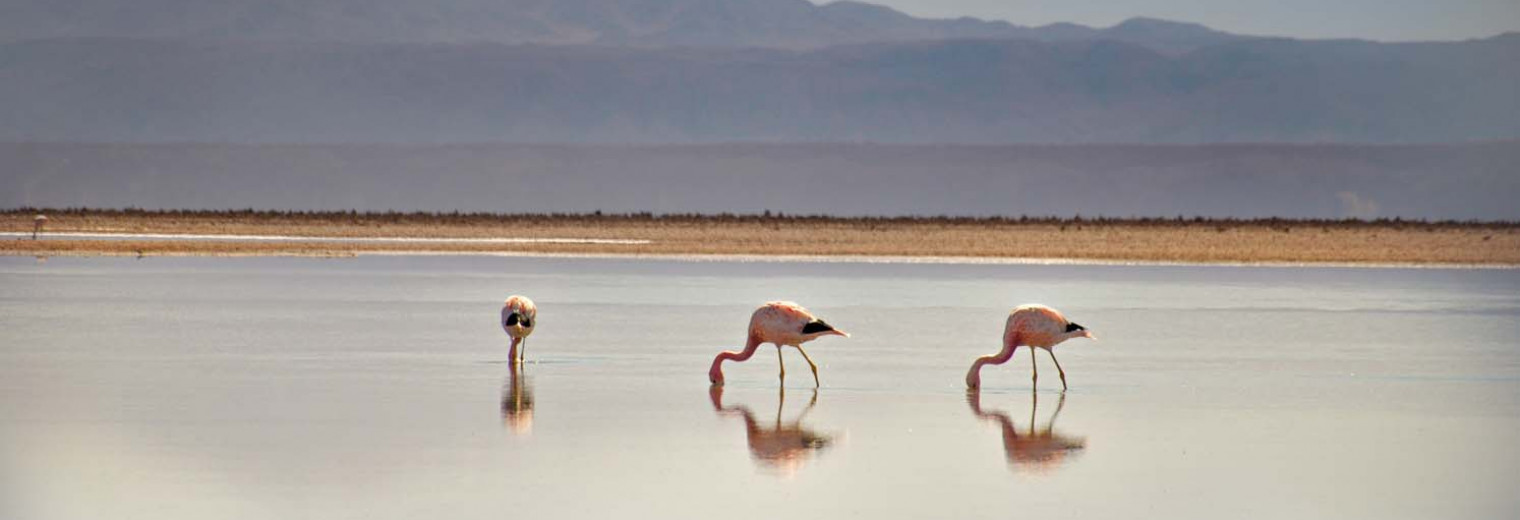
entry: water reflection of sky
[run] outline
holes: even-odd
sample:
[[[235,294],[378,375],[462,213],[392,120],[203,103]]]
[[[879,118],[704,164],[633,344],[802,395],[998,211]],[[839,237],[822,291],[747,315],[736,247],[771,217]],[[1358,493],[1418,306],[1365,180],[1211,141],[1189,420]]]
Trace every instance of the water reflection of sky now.
[[[1510,517],[1520,506],[1511,489],[1520,456],[1500,448],[1520,441],[1520,278],[1511,271],[1050,266],[981,266],[705,263],[503,258],[215,259],[56,259],[0,258],[0,518],[533,517],[933,517],[1078,516],[1421,518]],[[797,378],[781,393],[770,357],[724,367],[729,382],[717,401],[704,374],[716,351],[737,347],[754,304],[781,297],[796,299],[853,334],[810,348],[824,384],[813,399],[811,378]],[[1032,300],[1056,306],[1104,339],[1058,346],[1072,391],[1029,390],[1028,357],[986,371],[975,407],[960,386],[970,359],[995,350],[1007,308]],[[524,378],[513,378],[496,315],[502,296],[527,293],[540,303],[540,325]]]

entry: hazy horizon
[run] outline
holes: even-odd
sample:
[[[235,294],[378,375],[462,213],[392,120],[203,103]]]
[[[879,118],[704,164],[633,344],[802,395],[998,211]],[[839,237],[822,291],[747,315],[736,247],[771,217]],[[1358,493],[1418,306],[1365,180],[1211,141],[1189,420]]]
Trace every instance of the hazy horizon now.
[[[1326,145],[1082,146],[988,146],[773,144],[638,146],[576,145],[88,145],[0,144],[0,156],[17,156],[14,179],[0,190],[0,207],[136,207],[148,209],[250,208],[288,210],[551,212],[756,213],[776,211],[791,215],[878,216],[1008,216],[1318,218],[1391,218],[1449,220],[1520,220],[1513,195],[1520,192],[1513,165],[1520,164],[1520,141],[1488,144],[1389,146]]]
[[[1134,17],[1155,18],[1201,24],[1217,30],[1240,34],[1315,39],[1364,39],[1387,42],[1424,41],[1449,41],[1484,38],[1520,30],[1520,3],[1512,0],[1465,0],[1446,2],[1355,0],[1328,3],[1311,0],[1286,0],[1275,2],[1254,2],[1234,0],[1075,0],[1063,2],[1009,2],[994,0],[870,0],[914,16],[930,18],[956,18],[966,16],[1030,26],[1058,23],[1072,23],[1097,27],[1108,27]],[[825,0],[814,3],[829,4]]]
[[[1432,9],[1404,2],[1370,8],[1366,0],[1319,9],[1171,1],[1111,4],[1003,5],[963,0],[928,9],[923,1],[815,4],[801,0],[440,0],[436,2],[320,0],[288,5],[259,0],[146,0],[141,2],[8,0],[0,12],[0,202],[15,205],[192,208],[234,207],[397,210],[762,211],[854,215],[959,214],[1290,217],[1518,218],[1513,201],[1520,193],[1520,33],[1462,42],[1396,43],[1256,37],[1269,36],[1425,38],[1438,32],[1410,32],[1409,19],[1465,39],[1505,30],[1520,7],[1479,1]],[[911,17],[972,15],[1011,22]],[[853,194],[849,198],[820,194],[821,184]],[[1056,20],[1093,25],[1038,27]],[[1345,33],[1315,33],[1333,24]]]

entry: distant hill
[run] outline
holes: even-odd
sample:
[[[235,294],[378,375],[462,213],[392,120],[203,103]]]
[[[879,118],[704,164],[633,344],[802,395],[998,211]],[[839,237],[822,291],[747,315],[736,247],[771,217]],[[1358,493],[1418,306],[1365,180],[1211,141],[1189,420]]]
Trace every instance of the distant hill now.
[[[1520,138],[1520,33],[1467,42],[1386,44],[1356,41],[1242,40],[1212,44],[1178,56],[1115,41],[956,40],[839,46],[809,51],[476,44],[366,44],[287,42],[192,42],[104,39],[45,40],[0,45],[0,140],[126,142],[554,142],[599,143],[808,142],[961,143],[1445,142]]]
[[[629,146],[581,145],[225,145],[203,144],[105,145],[0,143],[0,206],[319,209],[527,212],[717,212],[858,215],[1020,215],[1392,218],[1519,220],[1520,141],[1481,144],[1388,146],[1341,145],[1047,146],[752,144]]]
[[[1520,33],[1463,42],[1396,43],[1246,37],[1195,25],[1139,17],[1105,29],[1063,23],[1034,28],[970,18],[920,19],[874,4],[845,1],[818,5],[802,0],[197,0],[0,0],[0,140],[123,142],[363,142],[408,143],[484,142],[658,143],[771,142],[983,143],[1442,142],[1520,138]]]
[[[1034,27],[971,18],[921,19],[869,3],[786,0],[0,0],[0,205],[403,210],[741,212],[776,211],[849,215],[1160,215],[1520,219],[1520,32],[1461,42],[1383,43],[1352,40],[1302,40],[1236,35],[1193,24],[1138,17],[1104,29],[1065,23]]]
[[[1017,38],[1043,40],[1106,39],[1141,44],[1167,53],[1242,38],[1195,25],[1139,18],[1105,30],[1070,24],[1030,27],[972,18],[940,19],[916,18],[879,5],[844,0],[819,6],[804,0],[309,0],[294,2],[251,0],[8,0],[0,4],[0,41],[65,38],[114,38],[198,41],[329,42],[360,43],[488,43],[558,45],[745,47],[802,49],[856,43],[975,38]]]

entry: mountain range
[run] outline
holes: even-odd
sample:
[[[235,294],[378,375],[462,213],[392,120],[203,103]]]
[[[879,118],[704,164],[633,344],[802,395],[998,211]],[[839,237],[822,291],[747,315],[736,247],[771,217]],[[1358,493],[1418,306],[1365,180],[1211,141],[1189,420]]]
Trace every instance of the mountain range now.
[[[263,0],[7,0],[0,4],[0,41],[60,38],[119,38],[194,41],[397,43],[478,43],[668,47],[749,47],[803,49],[845,44],[976,38],[1060,41],[1099,39],[1136,43],[1171,53],[1243,38],[1195,25],[1139,17],[1105,30],[1069,23],[1030,27],[966,17],[954,19],[920,19],[880,5],[849,1],[816,5],[805,0],[436,0],[425,2],[402,0],[307,0],[298,2]]]
[[[1139,17],[1104,29],[1064,23],[1037,27],[974,19],[921,19],[858,1],[820,5],[794,0],[0,0],[0,205],[141,207],[527,211],[762,211],[875,215],[930,214],[1192,215],[1515,219],[1520,174],[1520,32],[1464,41],[1387,43],[1353,40],[1303,40],[1233,34],[1197,25]]]
[[[1062,23],[1034,28],[971,18],[919,19],[879,5],[847,1],[818,5],[802,0],[250,0],[0,0],[0,140],[127,142],[191,141],[440,143],[445,142],[700,143],[708,142],[1079,143],[1334,142],[1403,143],[1520,138],[1520,32],[1464,42],[1384,43],[1350,40],[1299,40],[1236,35],[1193,24],[1138,18],[1105,29]]]
[[[467,44],[178,41],[123,39],[56,39],[0,44],[0,140],[126,142],[366,142],[399,143],[502,142],[642,143],[783,142],[977,143],[1446,142],[1520,138],[1520,34],[1466,42],[1385,44],[1371,42],[1252,39],[1211,45],[1174,57],[1139,45],[1107,40],[1047,42],[1019,39],[946,40],[848,45],[809,50]]]

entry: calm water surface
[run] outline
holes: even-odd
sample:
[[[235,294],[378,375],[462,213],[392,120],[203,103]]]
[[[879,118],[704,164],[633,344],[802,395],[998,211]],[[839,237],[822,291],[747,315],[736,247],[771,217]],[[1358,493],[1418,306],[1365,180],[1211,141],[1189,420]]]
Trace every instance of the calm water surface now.
[[[356,259],[0,259],[0,518],[960,518],[1516,518],[1520,508],[1520,272],[1509,270],[742,263],[476,257],[367,257]],[[760,301],[794,298],[855,337],[820,339],[807,348],[822,370],[817,392],[801,356],[787,350],[788,380],[778,387],[774,349],[765,347],[748,363],[727,365],[728,387],[711,392],[704,373],[716,351],[741,345],[749,313]],[[995,351],[1007,309],[1024,302],[1050,303],[1092,330],[1102,341],[1073,340],[1056,349],[1072,386],[1063,394],[1050,359],[1041,352],[1039,390],[1031,389],[1029,355],[984,372],[984,391],[968,396],[961,381],[972,358]],[[530,294],[542,309],[523,374],[512,377],[496,312],[510,293]]]

